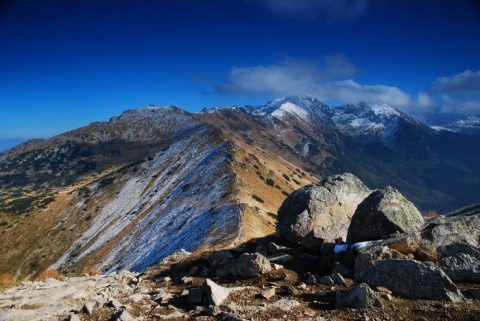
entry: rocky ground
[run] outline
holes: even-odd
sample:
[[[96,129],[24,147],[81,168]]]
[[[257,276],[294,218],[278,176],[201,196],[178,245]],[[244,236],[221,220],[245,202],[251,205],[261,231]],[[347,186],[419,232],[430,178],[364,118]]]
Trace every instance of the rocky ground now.
[[[264,321],[287,320],[319,321],[324,320],[356,320],[369,321],[392,320],[480,320],[480,205],[473,205],[445,215],[425,219],[412,204],[396,190],[390,187],[370,193],[354,175],[346,174],[327,179],[317,185],[303,188],[291,194],[278,211],[277,235],[254,239],[236,248],[192,254],[184,251],[175,253],[142,275],[126,271],[116,274],[75,277],[61,280],[49,279],[43,282],[27,282],[14,288],[6,289],[0,296],[0,320],[246,320]]]
[[[480,320],[480,286],[466,283],[456,284],[467,301],[463,302],[451,302],[443,300],[411,300],[400,297],[384,287],[373,288],[373,293],[380,303],[358,309],[338,306],[339,293],[349,293],[356,285],[357,281],[348,277],[341,277],[332,284],[321,284],[330,282],[315,274],[319,270],[316,259],[301,248],[278,247],[269,254],[271,270],[250,278],[232,276],[214,277],[218,270],[213,269],[212,263],[219,258],[218,252],[213,256],[207,255],[185,258],[178,263],[166,262],[142,274],[125,271],[119,274],[100,275],[68,278],[62,280],[48,279],[44,282],[27,282],[17,287],[5,290],[0,296],[0,320],[259,320],[306,320],[310,321],[329,320]],[[229,252],[235,257],[244,252],[252,252],[259,246],[252,242]],[[268,243],[272,249],[274,243]]]

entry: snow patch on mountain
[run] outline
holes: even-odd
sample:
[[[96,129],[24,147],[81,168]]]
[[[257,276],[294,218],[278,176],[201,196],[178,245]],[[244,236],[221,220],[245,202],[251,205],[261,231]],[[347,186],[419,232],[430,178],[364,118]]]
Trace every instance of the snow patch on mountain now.
[[[452,123],[440,126],[430,126],[434,129],[439,130],[445,130],[458,133],[469,135],[476,135],[480,134],[480,117],[470,116],[464,119],[461,119]]]
[[[284,103],[277,109],[272,112],[271,115],[277,118],[282,119],[287,114],[289,114],[297,117],[307,122],[309,122],[310,118],[310,115],[308,111],[299,106],[289,102],[285,102],[287,103]]]
[[[396,116],[400,117],[402,116],[400,112],[394,108],[386,104],[373,104],[371,105],[370,106],[371,110],[375,113],[375,115],[383,117],[389,117]]]

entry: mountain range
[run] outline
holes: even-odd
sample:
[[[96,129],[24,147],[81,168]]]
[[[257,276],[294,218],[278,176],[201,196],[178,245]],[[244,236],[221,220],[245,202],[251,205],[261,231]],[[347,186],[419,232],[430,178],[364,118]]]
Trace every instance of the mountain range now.
[[[44,140],[33,140],[0,153],[0,255],[2,262],[1,273],[14,275],[18,278],[37,275],[46,269],[55,269],[67,274],[80,274],[95,268],[104,271],[132,270],[142,271],[180,249],[191,251],[229,247],[250,239],[274,233],[277,211],[286,196],[302,186],[317,182],[332,174],[351,172],[373,189],[389,185],[398,189],[423,212],[434,211],[445,213],[460,207],[479,202],[478,193],[480,185],[480,137],[475,119],[454,126],[430,127],[386,104],[358,104],[332,108],[313,98],[305,97],[291,97],[275,100],[263,106],[218,107],[191,114],[173,106],[161,107],[152,106],[127,111],[107,122],[99,122]]]

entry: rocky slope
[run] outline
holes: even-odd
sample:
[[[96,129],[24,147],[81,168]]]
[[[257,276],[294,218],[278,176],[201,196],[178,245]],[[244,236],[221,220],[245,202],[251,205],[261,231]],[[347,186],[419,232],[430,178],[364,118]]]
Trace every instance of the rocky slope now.
[[[365,188],[352,174],[343,174],[299,190],[285,200],[284,204],[298,204],[297,209],[279,217],[279,226],[292,224],[291,218],[304,216],[304,209],[309,207],[309,216],[315,221],[336,221],[329,213],[337,213],[340,206],[352,221],[341,230],[333,231],[311,226],[317,246],[310,247],[295,245],[288,241],[291,236],[280,227],[278,235],[254,239],[227,250],[199,252],[195,254],[179,251],[141,274],[124,271],[118,274],[97,275],[29,282],[3,291],[0,295],[0,320],[278,320],[320,321],[325,320],[477,320],[480,313],[479,263],[480,204],[464,208],[442,217],[422,218],[414,206],[397,191],[388,187],[365,196]],[[353,196],[356,192],[361,205],[354,209],[331,202],[322,207],[310,206],[317,200],[330,193],[334,195]],[[347,241],[353,228],[361,243],[349,244],[336,237],[348,232]],[[355,217],[363,217],[361,224],[370,224],[370,228],[361,228]],[[292,232],[305,239],[302,228]],[[350,189],[343,193],[346,184]]]
[[[63,273],[80,273],[94,268],[106,271],[130,270],[142,271],[181,248],[193,251],[204,248],[228,246],[252,237],[273,233],[276,208],[293,189],[316,180],[275,155],[229,138],[216,128],[196,120],[194,116],[173,107],[149,107],[129,111],[104,123],[98,123],[42,141],[30,143],[4,153],[0,166],[0,183],[3,189],[1,197],[0,256],[4,263],[0,271],[16,277],[35,276],[45,270],[59,270]]]
[[[370,188],[380,188],[389,184],[398,189],[410,199],[424,212],[434,210],[440,213],[445,213],[459,207],[478,202],[478,195],[474,192],[480,186],[480,140],[476,137],[445,131],[435,130],[392,107],[384,104],[370,105],[362,103],[357,105],[349,105],[332,108],[313,98],[303,97],[290,97],[273,101],[263,106],[251,106],[227,108],[215,108],[202,113],[197,117],[204,121],[219,126],[233,136],[250,144],[258,144],[276,154],[280,155],[303,170],[321,177],[348,172],[355,174]]]
[[[387,105],[353,105],[331,108],[312,98],[294,97],[274,101],[264,106],[218,108],[193,115],[174,107],[149,107],[127,111],[107,122],[97,123],[45,140],[32,141],[0,154],[0,271],[6,278],[19,279],[38,276],[44,270],[59,270],[65,274],[79,274],[96,269],[115,271],[126,269],[141,272],[182,248],[191,251],[232,246],[250,239],[274,233],[278,209],[285,197],[298,188],[334,173],[352,172],[360,178],[369,189],[391,185],[402,192],[423,212],[432,209],[442,212],[478,201],[478,188],[480,184],[480,141],[453,133],[433,130]],[[330,214],[335,217],[347,217],[340,205],[338,212]],[[317,224],[327,230],[333,225]]]

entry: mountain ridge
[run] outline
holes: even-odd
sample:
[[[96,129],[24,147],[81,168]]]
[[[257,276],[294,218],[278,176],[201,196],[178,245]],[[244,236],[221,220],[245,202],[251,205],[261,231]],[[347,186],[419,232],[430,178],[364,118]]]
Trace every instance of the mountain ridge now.
[[[192,251],[208,248],[225,248],[246,240],[274,233],[277,209],[288,194],[300,187],[316,182],[332,174],[351,172],[373,189],[391,185],[400,190],[423,211],[434,209],[441,213],[478,202],[476,191],[480,185],[480,146],[477,140],[459,134],[434,130],[385,105],[352,105],[337,109],[327,106],[315,99],[301,97],[296,100],[289,98],[277,100],[258,108],[252,106],[217,108],[193,114],[172,106],[151,106],[127,111],[104,122],[99,122],[41,141],[34,141],[0,153],[0,241],[4,245],[0,250],[0,257],[5,263],[0,271],[21,277],[36,275],[45,269],[57,269],[66,274],[81,274],[95,267],[105,271],[128,269],[142,271],[182,248]],[[356,122],[352,114],[360,110],[365,113],[356,118],[365,120]],[[372,130],[358,131],[358,123],[363,126]],[[393,124],[396,130],[384,130]]]

